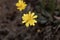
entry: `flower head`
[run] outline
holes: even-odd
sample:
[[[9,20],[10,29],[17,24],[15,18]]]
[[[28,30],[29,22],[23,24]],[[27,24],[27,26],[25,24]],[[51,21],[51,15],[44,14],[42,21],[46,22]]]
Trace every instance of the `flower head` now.
[[[23,15],[22,18],[23,22],[22,20],[22,23],[25,23],[26,27],[29,27],[29,24],[31,26],[35,26],[35,23],[37,23],[36,18],[37,18],[37,14],[36,16],[34,12],[30,13],[32,12],[30,10],[28,13]]]
[[[27,5],[23,0],[19,0],[16,4],[18,10],[19,9],[21,11],[25,9]]]

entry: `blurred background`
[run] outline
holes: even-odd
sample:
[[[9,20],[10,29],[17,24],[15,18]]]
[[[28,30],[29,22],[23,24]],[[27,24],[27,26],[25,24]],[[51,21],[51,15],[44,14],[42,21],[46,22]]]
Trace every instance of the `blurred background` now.
[[[21,12],[22,11],[17,10],[16,3],[19,1],[17,0],[0,0],[0,40],[60,40],[60,0],[23,0],[27,3],[25,4],[28,4],[26,8],[26,9]],[[22,19],[21,18],[24,13],[28,12],[29,11],[33,11],[37,14],[35,15],[38,15],[37,21],[39,22],[35,25],[37,26],[32,27],[31,25],[29,28],[26,28],[24,24],[20,23],[22,22]]]

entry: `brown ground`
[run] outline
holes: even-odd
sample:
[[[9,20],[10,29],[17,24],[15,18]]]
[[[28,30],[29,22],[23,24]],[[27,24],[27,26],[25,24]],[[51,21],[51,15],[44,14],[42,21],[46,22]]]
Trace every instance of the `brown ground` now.
[[[45,22],[44,23],[40,23],[38,22],[35,27],[29,27],[29,28],[26,28],[25,25],[21,23],[22,20],[21,20],[21,17],[23,13],[21,13],[20,11],[16,9],[16,6],[15,5],[18,0],[0,0],[0,40],[60,40],[60,13],[58,14],[58,17],[57,16],[54,16],[55,18],[54,20],[57,20],[52,22],[47,19],[46,23]],[[27,0],[27,1],[25,0],[29,4],[28,7],[23,12],[25,13],[26,12],[31,9],[30,8],[31,8],[32,11],[37,11],[37,12],[40,12],[40,9],[39,8],[35,8],[36,5],[36,6],[38,1],[35,0]],[[57,5],[58,5],[58,9],[57,10],[59,9],[59,4],[60,4],[60,2],[59,2],[60,0],[58,1]],[[40,29],[40,32],[37,32],[37,29]],[[43,17],[40,17],[40,18],[43,18]],[[30,7],[30,5],[32,6]],[[54,22],[56,22],[55,24]],[[59,3],[59,4],[58,4]],[[32,4],[32,5],[31,4]],[[34,6],[34,7],[33,6]]]

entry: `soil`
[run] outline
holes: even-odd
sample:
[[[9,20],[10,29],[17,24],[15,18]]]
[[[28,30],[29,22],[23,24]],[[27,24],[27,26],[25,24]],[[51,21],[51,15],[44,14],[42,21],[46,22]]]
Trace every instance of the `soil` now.
[[[20,23],[22,22],[22,18],[21,18],[24,12],[25,13],[29,11],[27,10],[36,11],[40,13],[42,10],[38,8],[34,7],[37,5],[38,1],[36,0],[25,0],[25,1],[28,5],[26,9],[21,12],[22,11],[17,10],[16,4],[18,0],[0,0],[0,40],[60,40],[60,12],[57,16],[57,14],[54,15],[53,13],[54,18],[51,16],[53,19],[52,23],[51,21],[47,19],[47,17],[43,17],[42,16],[39,18],[43,18],[45,20],[44,18],[46,18],[46,20],[47,21],[42,21],[41,19],[41,22],[38,22],[35,27],[32,27],[32,26],[28,28],[26,28],[24,24]],[[59,12],[59,4],[60,6],[59,2],[60,4],[59,0],[58,0],[57,5],[58,9],[57,9]],[[55,11],[55,12],[59,13],[56,11]],[[41,1],[42,0],[40,0],[40,1]],[[30,8],[30,6],[31,6],[31,7]],[[39,14],[38,13],[38,15],[39,15]],[[44,16],[44,15],[43,14],[43,16]],[[44,23],[43,24],[43,22],[44,22]]]

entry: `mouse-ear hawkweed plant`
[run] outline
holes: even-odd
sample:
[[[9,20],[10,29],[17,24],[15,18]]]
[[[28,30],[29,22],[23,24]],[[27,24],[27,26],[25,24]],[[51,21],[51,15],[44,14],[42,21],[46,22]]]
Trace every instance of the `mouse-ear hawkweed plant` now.
[[[29,24],[31,26],[35,26],[35,23],[37,23],[36,19],[37,17],[38,16],[34,14],[36,13],[29,11],[28,13],[24,14],[23,13],[22,20],[23,20],[22,23],[25,23],[26,27],[29,27]]]
[[[27,5],[23,0],[19,0],[16,4],[18,10],[21,11],[25,9]]]

